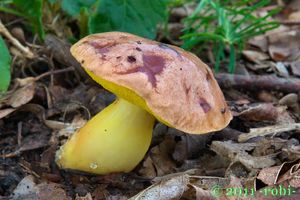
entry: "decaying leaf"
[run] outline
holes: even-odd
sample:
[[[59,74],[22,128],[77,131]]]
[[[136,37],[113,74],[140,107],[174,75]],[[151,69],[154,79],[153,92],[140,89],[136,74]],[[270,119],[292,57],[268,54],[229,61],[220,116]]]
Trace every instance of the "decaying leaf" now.
[[[149,156],[144,160],[143,165],[143,166],[139,171],[139,173],[144,177],[151,178],[155,178],[157,174],[156,173],[155,167],[152,160],[150,156]]]
[[[59,184],[51,183],[44,183],[36,184],[34,181],[34,177],[30,175],[25,177],[24,177],[22,181],[18,184],[17,188],[14,190],[13,195],[11,198],[13,200],[20,200],[18,199],[27,200],[46,200],[53,199],[66,200],[70,200],[71,198],[66,196],[66,194]]]
[[[211,147],[211,149],[219,154],[227,157],[231,159],[232,162],[240,162],[246,167],[249,169],[256,169],[268,167],[274,165],[275,163],[274,158],[273,160],[274,155],[258,156],[253,156],[246,152],[252,150],[259,144],[253,143],[245,143],[241,144],[237,143],[233,143],[232,141],[226,141],[222,142],[218,141],[213,141]]]
[[[6,103],[14,108],[20,107],[20,106],[25,104],[29,102],[33,98],[35,91],[36,85],[35,83],[31,83],[31,84],[26,85],[20,88],[13,93],[10,97]]]
[[[245,50],[242,52],[243,54],[249,61],[260,64],[260,61],[263,61],[269,59],[269,56],[265,53],[257,51],[249,50]]]
[[[260,136],[265,136],[271,134],[275,135],[276,134],[283,132],[285,132],[295,130],[300,130],[300,123],[294,123],[292,124],[286,124],[276,125],[259,128],[252,128],[249,133],[241,134],[239,137],[239,142],[244,142],[252,138]]]
[[[292,73],[296,76],[300,76],[300,60],[298,60],[296,61],[291,63],[291,67]]]
[[[163,175],[171,173],[175,171],[176,166],[175,162],[171,159],[173,157],[171,156],[174,148],[175,143],[172,137],[166,137],[162,143],[161,143],[157,146],[153,147],[150,151],[150,156],[153,162],[153,166],[154,165],[158,176],[163,176]]]
[[[7,116],[16,110],[17,109],[10,108],[6,108],[8,109],[4,109],[0,110],[0,119],[1,119]]]
[[[260,103],[262,104],[250,105],[248,109],[245,110],[238,114],[238,116],[244,119],[254,121],[276,121],[276,120],[278,116],[278,111],[276,107],[271,103]]]
[[[180,198],[184,192],[187,188],[189,177],[188,175],[179,175],[168,180],[164,180],[158,183],[154,184],[141,192],[130,199],[131,200],[159,200],[180,199]]]
[[[88,192],[85,196],[81,197],[77,195],[76,196],[75,200],[93,200],[92,197],[93,196],[89,193]]]
[[[57,134],[58,137],[65,136],[65,137],[69,137],[73,134],[84,125],[87,121],[80,116],[81,115],[76,115],[73,120],[72,123],[64,123],[64,128],[60,129],[58,133]]]

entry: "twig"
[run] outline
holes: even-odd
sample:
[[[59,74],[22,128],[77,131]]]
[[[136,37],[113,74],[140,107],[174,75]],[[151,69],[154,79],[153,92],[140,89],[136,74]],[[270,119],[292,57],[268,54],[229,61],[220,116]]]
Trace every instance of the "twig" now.
[[[24,53],[25,57],[30,58],[30,59],[34,58],[34,54],[33,53],[28,47],[24,47],[17,39],[13,37],[3,24],[1,20],[0,21],[0,34],[4,35],[7,39],[23,53]]]
[[[19,122],[18,125],[17,139],[18,147],[19,149],[21,147],[22,133],[22,122]]]
[[[300,21],[298,20],[282,20],[284,21],[279,21],[280,24],[293,26],[294,25],[300,25]]]
[[[68,67],[68,68],[57,70],[47,72],[40,75],[36,77],[34,77],[34,81],[40,80],[41,79],[47,76],[49,76],[55,74],[63,73],[71,71],[74,71],[74,68],[72,67]]]
[[[252,128],[249,133],[241,134],[238,139],[239,142],[244,142],[252,138],[260,136],[265,136],[271,134],[275,135],[275,134],[279,133],[284,132],[295,130],[300,130],[300,123],[293,123],[291,124],[287,124],[275,125],[259,128]]]
[[[298,93],[300,90],[300,79],[294,78],[279,78],[275,76],[269,75],[258,75],[260,76],[254,75],[247,76],[243,75],[236,75],[221,73],[215,75],[216,78],[221,87],[226,88],[230,88],[230,87],[238,89],[255,90],[253,91],[262,90],[275,90],[284,92],[289,93],[293,93],[291,92]]]

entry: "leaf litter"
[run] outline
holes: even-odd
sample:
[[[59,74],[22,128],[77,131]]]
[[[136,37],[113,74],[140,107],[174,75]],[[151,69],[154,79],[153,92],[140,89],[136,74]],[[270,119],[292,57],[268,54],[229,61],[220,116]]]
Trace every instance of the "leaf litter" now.
[[[299,20],[300,5],[295,4],[299,1],[285,2],[285,9],[277,17],[282,24],[280,28],[248,40],[247,49],[243,51],[242,67],[245,71],[238,75],[218,74],[216,76],[222,88],[234,117],[229,126],[221,131],[204,135],[189,135],[158,123],[154,130],[152,144],[144,159],[132,172],[100,176],[59,169],[54,162],[55,150],[89,119],[114,100],[115,96],[100,88],[82,72],[80,66],[71,56],[69,50],[70,44],[61,38],[71,33],[57,32],[62,29],[54,22],[49,28],[57,35],[46,35],[45,44],[37,45],[29,42],[31,36],[20,26],[13,26],[8,41],[15,37],[22,43],[14,41],[10,46],[27,53],[14,55],[13,69],[20,69],[13,71],[12,84],[5,96],[0,97],[0,198],[17,199],[79,199],[83,200],[102,199],[226,199],[300,199],[300,139],[299,78],[300,74],[299,61],[299,39],[300,33],[299,24],[291,24]],[[171,17],[173,23],[180,27],[180,20],[188,14],[174,11]],[[292,190],[292,195],[272,195],[271,190],[283,188]],[[159,38],[178,45],[180,41],[174,33],[165,39],[160,32]],[[228,194],[229,188],[243,189],[244,192]],[[272,79],[263,78],[272,75]],[[187,12],[194,6],[189,6]]]

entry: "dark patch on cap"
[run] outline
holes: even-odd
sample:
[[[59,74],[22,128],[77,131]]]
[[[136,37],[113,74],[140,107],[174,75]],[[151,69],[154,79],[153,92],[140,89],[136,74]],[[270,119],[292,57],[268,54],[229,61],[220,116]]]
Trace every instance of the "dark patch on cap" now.
[[[171,50],[177,54],[177,56],[180,56],[181,57],[180,53],[176,50],[168,45],[167,45],[163,43],[159,43],[159,45],[158,46],[163,49],[167,49]]]
[[[122,57],[120,56],[115,57],[118,59],[119,59]]]
[[[211,106],[209,105],[205,99],[201,98],[200,97],[199,103],[202,108],[204,112],[205,113],[206,113],[211,110]]]
[[[136,68],[130,69],[126,71],[122,72],[115,72],[118,74],[129,74],[131,73],[142,72],[146,74],[148,78],[148,81],[153,85],[151,86],[156,87],[157,84],[156,75],[162,72],[165,66],[165,60],[163,57],[156,55],[143,55],[142,60],[143,58],[143,66],[140,66]]]
[[[138,47],[136,47],[137,52],[138,51],[143,51]]]
[[[186,97],[186,100],[189,101],[189,94],[191,89],[191,85],[189,86],[188,87],[185,80],[183,83],[183,86]]]
[[[182,71],[182,68],[179,69]]]
[[[138,44],[142,44],[141,41],[137,41],[136,43]]]
[[[155,76],[163,71],[163,70],[165,66],[165,60],[163,57],[156,55],[143,55],[142,60],[143,58],[143,67],[140,68],[139,71],[144,73],[148,76],[148,80],[149,80],[153,87],[156,87],[156,83],[157,81]]]
[[[100,54],[104,54],[109,52],[109,47],[111,46],[104,45],[104,46],[100,44],[97,42],[92,41],[87,43],[92,46],[96,51],[96,52]]]
[[[84,64],[85,60],[83,60],[82,59],[81,64]]]
[[[133,56],[127,56],[127,61],[130,63],[136,62],[136,58]]]
[[[222,108],[221,111],[222,114],[225,114],[226,110],[226,108]]]

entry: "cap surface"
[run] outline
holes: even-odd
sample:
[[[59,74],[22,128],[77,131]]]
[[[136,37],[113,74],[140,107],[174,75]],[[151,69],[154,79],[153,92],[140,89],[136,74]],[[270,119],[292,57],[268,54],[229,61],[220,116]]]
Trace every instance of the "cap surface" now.
[[[159,120],[168,125],[188,133],[199,134],[219,130],[227,126],[232,118],[231,112],[227,107],[223,94],[209,67],[200,60],[197,56],[178,47],[165,44],[139,37],[131,34],[119,32],[108,32],[88,36],[82,39],[71,47],[71,53],[81,64],[94,79],[113,92],[117,95],[143,107],[154,115]],[[128,92],[121,92],[123,88]],[[112,87],[108,86],[111,82]]]

